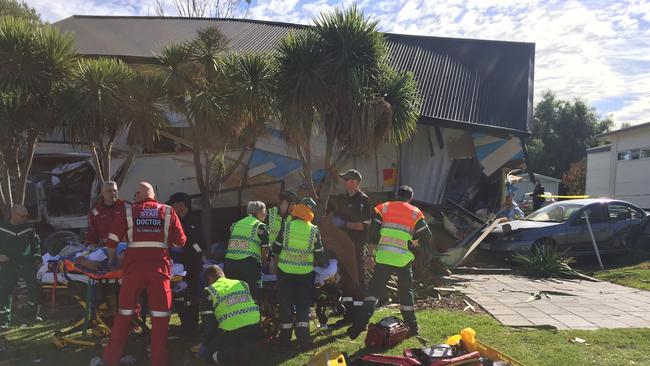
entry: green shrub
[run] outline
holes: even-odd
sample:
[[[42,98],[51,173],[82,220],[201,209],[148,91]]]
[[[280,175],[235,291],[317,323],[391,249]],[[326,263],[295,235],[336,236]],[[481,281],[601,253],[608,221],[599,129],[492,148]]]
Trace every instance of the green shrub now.
[[[540,278],[557,277],[574,278],[580,275],[568,265],[574,262],[573,258],[566,256],[567,250],[560,251],[552,247],[546,246],[539,247],[535,246],[528,255],[517,254],[513,255],[513,260],[517,263],[521,265],[521,270],[523,274],[532,277]]]

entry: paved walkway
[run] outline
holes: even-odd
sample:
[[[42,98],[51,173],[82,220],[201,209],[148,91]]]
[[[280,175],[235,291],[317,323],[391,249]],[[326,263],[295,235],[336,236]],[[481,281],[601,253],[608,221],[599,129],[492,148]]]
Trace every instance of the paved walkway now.
[[[549,325],[561,329],[635,328],[650,328],[650,292],[626,287],[606,282],[595,282],[576,280],[536,280],[510,275],[456,275],[449,277],[454,281],[454,286],[482,307],[503,324],[507,326],[532,326]]]

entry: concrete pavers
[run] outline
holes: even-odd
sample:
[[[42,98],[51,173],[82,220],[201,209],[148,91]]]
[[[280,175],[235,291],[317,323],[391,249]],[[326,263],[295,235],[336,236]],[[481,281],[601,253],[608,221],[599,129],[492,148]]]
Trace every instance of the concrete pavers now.
[[[528,278],[511,275],[479,275],[463,274],[450,277],[456,288],[482,307],[505,326],[542,326],[549,325],[561,329],[637,328],[650,328],[650,292],[626,287],[606,282],[596,282],[577,280],[532,280]],[[549,296],[543,295],[533,301],[531,296],[542,291],[550,292]]]

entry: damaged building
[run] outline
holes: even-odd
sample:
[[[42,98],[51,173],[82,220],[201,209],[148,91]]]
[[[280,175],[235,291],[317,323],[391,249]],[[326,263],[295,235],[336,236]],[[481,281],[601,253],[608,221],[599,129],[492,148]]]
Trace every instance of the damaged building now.
[[[525,166],[525,142],[532,119],[533,97],[534,44],[494,41],[417,36],[385,33],[391,65],[397,70],[414,72],[423,100],[418,129],[409,143],[401,146],[384,145],[372,158],[354,160],[350,165],[364,175],[363,189],[375,200],[387,198],[401,183],[414,187],[416,200],[421,206],[434,209],[446,207],[448,212],[459,212],[473,220],[472,214],[483,209],[494,213],[502,200],[506,171]],[[116,56],[131,64],[152,64],[156,62],[155,54],[166,44],[191,40],[201,28],[216,27],[227,37],[230,49],[239,52],[272,52],[276,44],[288,33],[305,29],[303,25],[264,21],[191,18],[104,16],[72,16],[54,24],[61,29],[72,33],[79,53],[86,56]],[[37,151],[34,175],[42,182],[48,219],[59,228],[83,230],[94,175],[87,154],[72,148],[71,141],[62,133],[46,138]],[[214,202],[216,209],[239,208],[249,200],[256,199],[267,201],[285,187],[299,187],[303,181],[300,161],[288,148],[277,125],[269,121],[267,133],[260,137],[254,149],[249,152]],[[176,191],[184,191],[197,198],[198,194],[187,123],[180,118],[171,118],[171,124],[155,147],[138,155],[126,175],[121,188],[121,197],[132,198],[136,182],[146,180],[152,182],[163,201]],[[315,165],[313,179],[317,182],[323,177],[322,160],[324,153],[324,138],[316,138],[312,146]],[[127,152],[126,141],[115,145],[114,174],[119,170]],[[455,238],[463,236],[453,224],[446,227]],[[450,214],[441,221],[459,222]]]

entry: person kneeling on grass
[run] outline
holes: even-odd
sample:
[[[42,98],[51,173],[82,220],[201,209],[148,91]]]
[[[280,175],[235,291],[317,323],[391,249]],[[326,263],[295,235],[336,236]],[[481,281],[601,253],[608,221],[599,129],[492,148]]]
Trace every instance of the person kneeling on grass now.
[[[209,362],[219,364],[223,362],[235,365],[245,365],[250,350],[244,350],[244,346],[264,338],[260,326],[261,318],[259,308],[252,298],[250,290],[246,282],[239,280],[227,279],[220,267],[214,265],[207,268],[203,275],[207,285],[201,298],[200,307],[202,338],[202,343],[199,350],[199,357]]]

